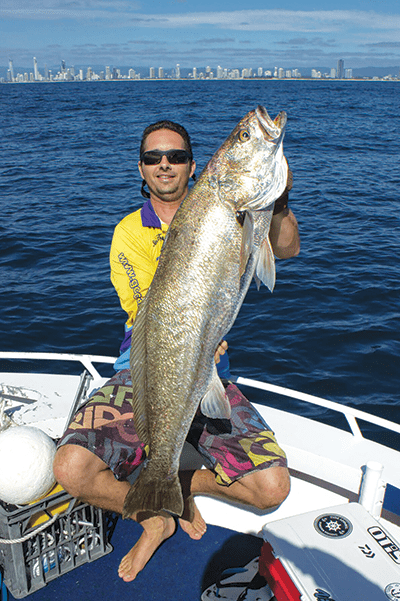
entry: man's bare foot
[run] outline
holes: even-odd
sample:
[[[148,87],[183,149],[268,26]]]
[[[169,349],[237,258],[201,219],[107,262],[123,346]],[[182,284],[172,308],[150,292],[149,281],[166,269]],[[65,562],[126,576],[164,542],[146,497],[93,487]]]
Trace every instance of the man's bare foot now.
[[[194,501],[194,498],[191,491],[191,484],[193,476],[195,472],[194,470],[179,471],[179,475],[184,501],[184,511],[179,521],[181,527],[192,539],[197,540],[201,539],[207,528],[206,524],[199,511]]]
[[[199,510],[196,505],[192,498],[190,498],[192,504],[189,512],[190,518],[185,516],[186,512],[185,511],[183,517],[179,519],[179,523],[181,527],[192,539],[197,540],[201,539],[203,535],[206,531],[207,527],[206,523],[202,517]]]
[[[118,574],[126,583],[134,580],[139,572],[143,569],[161,543],[173,534],[176,526],[175,521],[172,517],[166,517],[158,515],[141,520],[140,523],[143,527],[144,531],[139,539],[132,549],[124,556],[119,565]]]

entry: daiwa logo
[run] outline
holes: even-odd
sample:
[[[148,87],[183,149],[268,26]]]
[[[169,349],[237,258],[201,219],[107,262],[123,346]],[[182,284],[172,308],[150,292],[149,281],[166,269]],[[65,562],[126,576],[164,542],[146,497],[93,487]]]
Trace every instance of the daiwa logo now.
[[[331,594],[327,592],[322,589],[316,589],[316,592],[314,593],[314,597],[316,597],[317,601],[334,601],[334,599],[329,595]]]
[[[400,583],[392,583],[388,585],[387,585],[385,589],[385,593],[389,600],[392,601],[396,601],[400,599]]]
[[[359,548],[366,557],[370,558],[374,558],[375,556],[375,554],[369,546],[370,545],[366,545],[362,546],[359,546]]]
[[[389,556],[396,564],[400,565],[400,549],[398,545],[384,532],[384,530],[377,526],[368,528],[369,534],[373,537]]]

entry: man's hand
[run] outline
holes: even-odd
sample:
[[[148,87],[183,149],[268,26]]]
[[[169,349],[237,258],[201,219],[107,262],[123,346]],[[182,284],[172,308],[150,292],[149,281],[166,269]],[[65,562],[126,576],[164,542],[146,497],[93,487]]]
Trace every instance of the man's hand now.
[[[269,236],[273,251],[276,257],[280,259],[284,259],[294,257],[298,255],[300,251],[300,239],[298,229],[297,221],[292,211],[288,208],[289,196],[289,192],[292,188],[293,182],[293,175],[290,169],[288,169],[288,176],[286,189],[280,197],[276,200],[270,227]]]
[[[214,356],[215,358],[215,362],[217,365],[220,361],[220,356],[223,355],[224,355],[228,348],[228,344],[227,341],[223,340],[219,343],[219,344],[216,351]]]

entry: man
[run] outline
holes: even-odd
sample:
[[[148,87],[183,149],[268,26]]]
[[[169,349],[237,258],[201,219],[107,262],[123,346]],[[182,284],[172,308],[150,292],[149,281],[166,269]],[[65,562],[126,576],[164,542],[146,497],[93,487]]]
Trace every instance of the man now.
[[[188,180],[194,176],[195,168],[189,136],[184,128],[168,120],[150,125],[144,132],[140,151],[139,170],[143,179],[142,192],[148,199],[142,208],[124,218],[116,227],[110,254],[111,278],[120,298],[121,304],[128,314],[125,338],[121,348],[121,355],[115,366],[118,373],[79,411],[60,441],[54,464],[55,477],[70,494],[96,506],[121,513],[131,478],[146,457],[146,449],[135,432],[131,402],[132,394],[129,367],[130,330],[140,304],[154,275],[164,236],[173,217],[188,192]],[[181,528],[194,540],[200,539],[207,527],[197,508],[189,515],[189,496],[203,493],[265,509],[279,505],[287,496],[290,486],[285,454],[279,447],[270,429],[236,387],[227,381],[226,392],[232,407],[232,416],[228,426],[206,418],[198,410],[187,439],[201,453],[207,469],[179,472],[186,509],[179,520]],[[174,517],[140,512],[130,517],[142,524],[143,532],[138,542],[121,561],[118,574],[126,581],[133,580],[161,543],[175,532]],[[285,258],[296,255],[300,250],[296,219],[287,206],[288,196],[286,192],[276,203],[270,231],[271,244],[277,257]],[[230,374],[226,358],[227,342],[221,342],[214,355],[221,378]]]

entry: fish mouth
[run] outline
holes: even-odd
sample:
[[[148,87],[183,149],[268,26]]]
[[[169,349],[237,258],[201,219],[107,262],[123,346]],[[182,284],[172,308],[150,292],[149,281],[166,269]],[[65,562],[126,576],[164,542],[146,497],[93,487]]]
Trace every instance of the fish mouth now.
[[[285,112],[281,111],[273,121],[267,112],[266,108],[260,105],[256,108],[255,112],[259,122],[263,130],[265,138],[268,140],[277,142],[281,137],[284,131],[285,126],[287,121],[287,116]]]

